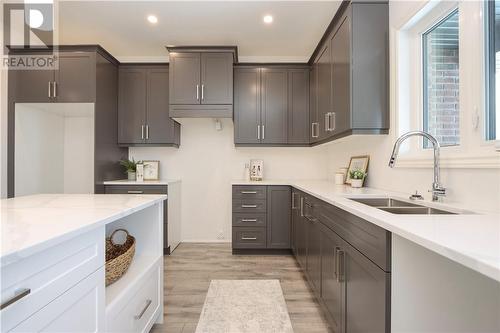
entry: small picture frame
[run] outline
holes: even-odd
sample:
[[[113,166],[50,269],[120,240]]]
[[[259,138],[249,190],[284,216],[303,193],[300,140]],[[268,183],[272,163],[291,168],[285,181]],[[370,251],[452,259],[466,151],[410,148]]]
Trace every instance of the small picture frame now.
[[[156,160],[152,160],[148,161],[143,161],[144,169],[144,180],[159,180],[159,164],[160,162]]]
[[[358,170],[361,171],[366,174],[367,172],[369,161],[369,157],[368,155],[365,155],[361,156],[355,156],[351,157],[349,165],[347,172],[345,184],[351,184],[350,173],[352,171]],[[364,184],[364,179],[363,182]]]
[[[250,163],[250,180],[253,181],[262,181],[263,179],[263,160],[251,160]]]

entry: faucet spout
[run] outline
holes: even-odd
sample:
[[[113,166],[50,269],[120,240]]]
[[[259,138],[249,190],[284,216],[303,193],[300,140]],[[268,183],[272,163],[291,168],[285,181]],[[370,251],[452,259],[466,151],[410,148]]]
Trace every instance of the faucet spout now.
[[[422,131],[410,131],[400,136],[395,142],[391,156],[389,160],[388,166],[393,168],[398,155],[401,144],[407,139],[413,136],[421,136],[429,140],[433,146],[434,156],[434,170],[433,181],[432,185],[433,201],[438,201],[440,197],[445,196],[445,189],[440,183],[440,169],[439,165],[440,155],[440,145],[436,138],[430,134]]]

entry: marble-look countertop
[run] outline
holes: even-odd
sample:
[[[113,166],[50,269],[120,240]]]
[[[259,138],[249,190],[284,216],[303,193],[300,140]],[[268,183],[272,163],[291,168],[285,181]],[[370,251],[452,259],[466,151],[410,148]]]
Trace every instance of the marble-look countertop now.
[[[1,237],[0,252],[0,258],[2,266],[21,257],[27,256],[41,250],[45,249],[97,227],[102,226],[167,199],[166,195],[95,194],[40,194],[1,200],[0,223]]]
[[[103,181],[102,184],[107,185],[168,185],[174,183],[181,182],[181,180],[179,179],[169,179],[151,180],[147,180],[140,182],[139,181],[123,179],[124,180]]]
[[[389,213],[348,199],[349,198],[378,197],[391,197],[408,201],[408,194],[393,192],[370,188],[362,188],[358,189],[343,185],[336,185],[330,181],[323,181],[268,180],[259,182],[251,181],[233,181],[231,185],[289,185],[322,200],[360,217],[393,233],[420,245],[443,256],[500,282],[500,215],[495,213],[464,211],[458,203],[447,202],[443,203],[436,203],[428,201],[418,201],[414,203],[448,210],[463,214],[455,215],[405,215]]]

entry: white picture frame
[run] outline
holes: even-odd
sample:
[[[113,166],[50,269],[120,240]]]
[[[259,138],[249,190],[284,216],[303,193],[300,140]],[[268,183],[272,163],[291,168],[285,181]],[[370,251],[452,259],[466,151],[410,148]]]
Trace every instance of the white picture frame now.
[[[263,160],[251,160],[250,163],[250,180],[253,181],[262,181],[263,179]]]
[[[156,160],[152,160],[148,161],[143,161],[144,169],[144,180],[159,180],[159,164],[160,162]]]

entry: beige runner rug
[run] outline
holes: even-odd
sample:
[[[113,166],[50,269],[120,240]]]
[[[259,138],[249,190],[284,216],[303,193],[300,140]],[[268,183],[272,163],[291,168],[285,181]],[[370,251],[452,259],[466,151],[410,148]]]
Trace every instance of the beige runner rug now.
[[[279,280],[212,280],[207,294],[197,327],[196,333],[291,333],[293,330],[288,313]]]

